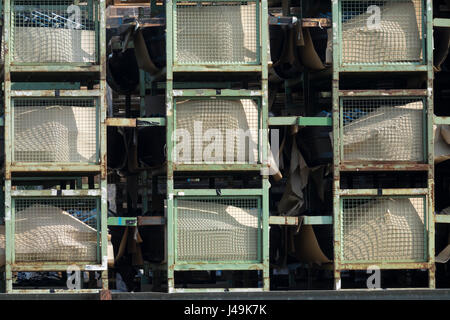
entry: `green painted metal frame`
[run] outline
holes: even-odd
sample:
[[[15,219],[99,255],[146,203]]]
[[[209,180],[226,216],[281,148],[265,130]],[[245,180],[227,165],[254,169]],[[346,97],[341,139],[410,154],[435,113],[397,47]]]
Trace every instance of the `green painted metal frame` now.
[[[36,265],[14,265],[13,260],[14,233],[13,212],[13,197],[31,196],[36,197],[45,197],[66,196],[70,197],[85,196],[97,197],[99,202],[101,222],[99,228],[101,237],[99,249],[101,265],[80,265],[81,269],[101,272],[102,290],[108,290],[107,253],[108,242],[107,237],[107,174],[106,151],[106,25],[106,0],[91,0],[98,4],[97,43],[97,50],[98,60],[96,65],[67,64],[63,65],[35,65],[29,66],[12,64],[10,47],[11,43],[11,0],[4,0],[3,16],[4,22],[3,35],[5,46],[4,77],[4,113],[5,147],[4,190],[6,251],[5,278],[7,293],[42,293],[49,292],[49,290],[17,290],[13,288],[12,274],[16,269],[37,271],[56,270],[66,271],[69,264],[41,263]],[[55,95],[73,97],[79,97],[83,96],[98,97],[99,101],[99,126],[97,127],[99,139],[98,151],[100,160],[98,165],[68,164],[58,164],[50,166],[43,166],[39,164],[19,166],[13,166],[12,159],[12,97],[54,97]],[[76,174],[95,173],[101,174],[98,189],[92,190],[52,190],[12,191],[12,171],[30,172],[35,171],[44,171],[58,173],[76,172]],[[40,72],[44,75],[50,72],[98,72],[99,90],[64,90],[54,91],[60,89],[73,89],[73,85],[51,83],[41,84],[37,90],[28,91],[26,87],[16,87],[11,81],[11,72],[33,73],[36,77]],[[95,290],[58,290],[58,292],[72,292],[76,293],[91,292],[97,292],[101,289]],[[29,88],[36,89],[35,85]]]
[[[432,0],[424,0],[423,16],[424,47],[423,45],[424,60],[421,65],[409,64],[364,65],[342,66],[341,60],[341,0],[332,0],[333,40],[332,39],[333,48],[332,102],[333,118],[333,180],[333,186],[334,256],[334,286],[337,290],[341,289],[341,270],[360,270],[365,269],[374,264],[378,265],[382,269],[428,269],[429,288],[435,288],[435,222],[436,218],[434,212],[434,149],[433,126],[434,115],[433,110],[433,81],[434,77],[433,68],[433,48],[432,39],[433,21]],[[361,165],[349,166],[344,166],[341,160],[341,151],[343,143],[341,133],[340,115],[341,111],[340,105],[341,97],[364,96],[375,96],[374,90],[340,90],[339,86],[340,74],[346,72],[427,72],[427,88],[423,90],[389,90],[377,93],[383,96],[422,96],[426,101],[426,119],[424,129],[426,140],[427,159],[425,164],[419,165],[385,164],[381,163],[370,166]],[[341,258],[341,238],[342,222],[341,201],[342,197],[355,196],[365,196],[390,195],[424,195],[427,200],[428,219],[427,224],[427,247],[428,255],[426,261],[422,263],[388,263],[381,261],[374,263],[344,263]],[[394,170],[415,171],[424,171],[428,172],[427,183],[427,188],[418,189],[346,190],[340,188],[340,170],[351,171],[368,170],[375,171],[379,170],[390,171]]]
[[[430,0],[422,0],[422,30],[418,31],[422,33],[422,61],[418,62],[401,62],[379,63],[360,63],[344,64],[342,61],[343,44],[342,37],[342,0],[333,0],[332,5],[333,11],[337,13],[332,17],[333,27],[336,32],[337,41],[333,47],[333,55],[335,50],[337,51],[336,60],[333,60],[334,66],[339,65],[340,72],[411,72],[416,72],[420,71],[424,72],[428,71],[428,62],[431,55],[432,57],[433,48],[430,49],[427,43],[430,41],[430,35],[428,26],[432,16],[427,20],[424,14],[429,10],[428,4]],[[344,0],[347,2],[358,2],[358,0]],[[401,0],[387,0],[390,2],[403,1]],[[368,4],[369,5],[371,1],[365,0]]]
[[[263,60],[267,53],[263,49],[268,47],[263,45],[266,36],[264,29],[268,30],[266,26],[268,19],[264,12],[263,1],[259,0],[248,0],[243,3],[255,3],[256,17],[256,42],[257,57],[255,62],[245,63],[233,63],[221,64],[205,63],[183,64],[177,62],[176,57],[177,25],[176,27],[177,15],[177,2],[187,2],[186,0],[172,0],[170,7],[166,5],[166,11],[167,39],[167,43],[172,44],[167,48],[171,50],[170,55],[170,60],[167,58],[167,64],[171,64],[171,72],[251,72],[262,73],[267,68]],[[240,0],[208,0],[207,2],[230,2],[242,3]],[[200,0],[193,0],[188,3],[200,3],[206,1]],[[167,56],[169,59],[169,52],[167,52]],[[170,33],[169,30],[169,21],[170,23]]]
[[[4,0],[5,12],[4,10],[5,17],[4,24],[8,37],[8,41],[5,41],[5,46],[7,49],[4,54],[10,58],[5,59],[5,64],[8,63],[10,72],[23,72],[27,73],[32,72],[42,73],[49,72],[92,72],[101,73],[103,61],[105,58],[106,51],[102,47],[102,33],[106,26],[106,0],[88,0],[88,10],[92,12],[92,17],[95,24],[96,63],[90,63],[18,63],[13,61],[12,57],[14,25],[13,16],[14,12],[13,8],[15,0]]]
[[[174,143],[168,143],[167,152],[167,171],[166,228],[167,276],[169,293],[177,292],[181,289],[175,289],[175,270],[182,268],[195,268],[199,270],[211,270],[211,268],[220,270],[261,269],[263,278],[263,288],[239,289],[246,291],[269,290],[269,186],[268,173],[261,169],[262,189],[228,189],[220,190],[221,196],[256,196],[260,197],[262,213],[262,258],[259,264],[243,264],[238,261],[228,264],[215,264],[181,266],[175,259],[176,246],[175,237],[176,213],[175,198],[186,196],[194,197],[217,196],[217,190],[205,189],[197,189],[175,190],[174,185],[174,172],[178,170],[195,171],[208,169],[217,171],[246,170],[268,168],[268,128],[269,124],[268,115],[268,54],[267,49],[269,38],[268,23],[260,23],[260,43],[258,49],[260,53],[259,65],[201,65],[179,66],[174,63],[174,37],[175,31],[174,27],[175,7],[176,1],[167,1],[166,6],[167,46],[166,50],[167,56],[166,109],[166,139],[171,142],[175,128],[175,98],[180,97],[214,97],[218,96],[225,97],[259,97],[261,109],[262,128],[261,164],[254,167],[242,165],[233,166],[221,165],[207,167],[203,165],[197,165],[175,166],[173,159],[174,151]],[[181,89],[179,84],[174,83],[174,73],[179,71],[190,72],[212,72],[216,71],[229,72],[261,72],[261,90],[232,90],[224,88],[220,90],[195,87],[192,89]],[[257,0],[260,7],[261,21],[268,21],[268,0]],[[191,290],[204,292],[211,289],[206,289]]]

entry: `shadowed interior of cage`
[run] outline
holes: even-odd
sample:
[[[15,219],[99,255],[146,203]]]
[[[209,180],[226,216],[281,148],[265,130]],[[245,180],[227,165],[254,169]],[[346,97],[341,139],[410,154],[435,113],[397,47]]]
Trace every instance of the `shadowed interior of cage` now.
[[[382,1],[363,1],[347,0],[342,2],[341,8],[342,34],[342,64],[417,62],[423,60],[422,29],[422,0]],[[371,6],[376,6],[380,9],[379,22],[376,15]]]
[[[181,64],[225,64],[256,63],[258,59],[257,54],[257,36],[259,31],[256,24],[257,20],[256,2],[221,2],[204,2],[198,3],[190,1],[177,1],[175,25],[176,39],[175,45],[176,51],[176,63]]]
[[[94,99],[50,99],[38,98],[36,99],[20,99],[14,100],[13,112],[14,116],[13,159],[17,162],[74,162],[95,163],[97,159],[97,111]]]
[[[260,233],[260,212],[257,199],[217,199],[177,200],[176,207],[177,260],[182,261],[207,261],[211,262],[220,261],[256,261],[258,257],[258,241]]]
[[[79,3],[75,1],[56,1],[52,0],[35,2],[30,1],[14,0],[12,7],[13,12],[12,19],[12,61],[19,63],[93,63],[97,62],[96,51],[96,27],[93,19],[95,10],[93,3]]]
[[[217,99],[192,99],[176,101],[176,129],[177,143],[175,149],[175,163],[258,163],[260,139],[259,128],[261,128],[259,117],[259,108],[257,103],[250,99],[233,100]]]
[[[398,98],[391,98],[387,99],[344,99],[343,104],[343,161],[400,161],[423,162],[424,158],[424,104],[422,99]]]
[[[394,198],[385,197],[381,198],[343,198],[342,219],[342,241],[343,245],[342,260],[351,262],[358,261],[369,262],[426,261],[425,232],[425,211],[424,198],[420,197],[414,198]]]
[[[97,199],[15,199],[14,224],[15,228],[14,249],[16,262],[97,262],[98,238],[97,228],[98,222]],[[3,229],[0,235],[0,265],[4,264],[5,233]]]

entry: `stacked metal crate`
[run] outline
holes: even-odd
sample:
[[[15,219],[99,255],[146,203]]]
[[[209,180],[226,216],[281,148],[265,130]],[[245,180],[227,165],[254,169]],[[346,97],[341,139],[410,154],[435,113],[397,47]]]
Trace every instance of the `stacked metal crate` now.
[[[393,269],[428,269],[430,289],[435,287],[434,262],[434,205],[433,201],[434,171],[433,117],[432,12],[431,0],[413,0],[366,1],[342,0],[333,2],[333,124],[334,160],[334,251],[335,289],[341,289],[341,270],[364,270],[368,268]],[[342,189],[340,185],[341,172],[354,172],[359,171],[418,171],[427,172],[426,188],[404,189]],[[427,89],[342,90],[342,75],[364,75],[383,72],[392,75],[403,72],[414,76],[421,72],[426,75]]]
[[[167,85],[166,89],[167,135],[167,238],[168,284],[169,292],[188,290],[175,287],[175,271],[218,270],[262,270],[263,287],[249,290],[269,290],[268,179],[268,71],[267,67],[268,29],[268,9],[266,0],[237,1],[233,0],[222,1],[174,0],[166,3],[167,25]],[[175,189],[174,175],[180,171],[192,174],[203,172],[252,172],[261,178],[261,187],[256,189]],[[207,81],[204,88],[197,84],[198,89],[184,89],[180,82],[174,91],[174,76],[189,74],[205,77],[213,72],[226,81],[231,73],[244,75],[250,73],[260,76],[260,87],[256,90],[207,89]],[[228,130],[250,131],[250,143],[258,147],[254,151],[246,147],[238,152],[227,147],[238,148],[234,140],[229,144],[225,139]],[[223,136],[223,146],[216,150],[214,159],[204,159],[203,155],[208,145],[204,139],[211,133]],[[176,138],[191,138],[182,153]]]
[[[21,271],[65,271],[72,270],[101,272],[102,288],[107,290],[107,209],[105,99],[105,0],[90,0],[81,2],[76,0],[4,0],[4,74],[5,184],[6,292],[21,292],[13,286],[13,273]],[[90,182],[88,187],[83,186],[84,177]],[[100,178],[94,184],[94,175]],[[30,291],[49,292],[43,289]],[[38,184],[40,188],[29,187]],[[87,88],[82,83],[89,83]]]

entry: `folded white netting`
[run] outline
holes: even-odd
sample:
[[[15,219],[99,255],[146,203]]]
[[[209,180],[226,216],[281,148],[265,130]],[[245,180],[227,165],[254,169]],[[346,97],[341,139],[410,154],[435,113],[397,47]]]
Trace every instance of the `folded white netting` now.
[[[14,27],[13,46],[14,46],[13,57],[13,61],[20,63],[47,63],[51,62],[58,63],[68,63],[72,62],[85,63],[92,63],[96,62],[96,31],[45,27]]]
[[[379,23],[373,24],[377,22],[373,18],[373,11],[360,14],[345,21],[342,25],[342,60],[343,64],[362,63],[410,62],[416,61],[420,61],[422,57],[422,43],[420,34],[421,22],[421,2],[416,0],[414,1],[388,1],[383,3],[379,1],[380,15]],[[358,2],[354,1],[344,1],[349,4],[349,8],[344,8],[344,13],[351,12],[352,8],[350,5]],[[369,2],[364,2],[364,5],[368,7]]]
[[[16,262],[58,262],[62,261],[69,262],[93,262],[97,261],[97,232],[94,228],[74,217],[67,212],[57,207],[42,205],[34,205],[15,213],[15,258]],[[0,235],[0,247],[4,247],[4,233]]]
[[[257,260],[258,256],[259,212],[253,200],[241,200],[249,203],[240,205],[236,203],[231,204],[215,201],[199,201],[177,200],[177,259],[181,261],[242,261]]]
[[[367,108],[362,104],[358,109],[362,116],[344,125],[343,135],[344,153],[344,161],[358,161],[362,160],[369,161],[423,161],[424,157],[423,132],[423,102],[412,102],[402,106],[383,106],[376,108],[371,107]]]
[[[177,62],[181,64],[212,63],[241,63],[256,62],[257,52],[256,6],[253,2],[242,6],[240,3],[219,2],[214,5],[177,5],[176,28],[176,42]]]
[[[23,162],[95,162],[97,149],[96,120],[96,108],[92,107],[75,107],[52,105],[54,106],[14,106],[14,161]]]
[[[343,249],[343,261],[377,261],[382,262],[412,260],[424,261],[425,257],[425,249],[424,202],[422,198],[385,198],[373,200],[344,200],[343,219],[342,229]]]
[[[253,100],[247,99],[238,100],[208,99],[197,100],[196,99],[177,102],[176,107],[176,132],[180,139],[176,147],[176,163],[201,163],[205,162],[216,163],[258,163],[258,118],[258,106]]]

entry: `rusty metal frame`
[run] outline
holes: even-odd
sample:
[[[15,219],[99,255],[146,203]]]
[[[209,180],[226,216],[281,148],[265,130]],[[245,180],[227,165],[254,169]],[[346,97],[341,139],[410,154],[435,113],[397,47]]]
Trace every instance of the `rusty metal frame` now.
[[[410,64],[369,65],[341,66],[341,36],[340,32],[341,20],[341,1],[332,1],[333,30],[333,64],[332,87],[333,133],[333,176],[334,180],[333,185],[334,255],[334,286],[336,290],[341,289],[341,270],[364,270],[371,265],[376,264],[382,269],[428,269],[429,288],[435,288],[435,246],[434,242],[435,228],[434,197],[434,150],[433,123],[434,117],[433,110],[433,82],[434,76],[433,72],[432,21],[432,0],[423,0],[423,22],[424,40],[423,45],[424,59],[423,64],[418,65]],[[415,195],[422,194],[427,198],[427,251],[428,255],[426,261],[422,263],[387,263],[383,261],[376,263],[342,263],[341,258],[341,217],[342,213],[340,204],[342,197],[361,195],[371,196],[384,195]],[[372,163],[368,164],[358,163],[346,164],[341,161],[341,147],[343,143],[340,133],[341,106],[340,105],[341,97],[366,97],[369,96],[378,96],[382,97],[397,96],[419,96],[424,97],[426,109],[426,118],[424,128],[426,151],[426,158],[423,164],[409,164],[393,162],[385,163]],[[424,171],[428,172],[427,183],[427,188],[420,189],[358,190],[344,190],[340,188],[340,171],[362,171],[392,171],[396,170],[409,171]],[[397,89],[379,91],[375,90],[340,90],[339,85],[341,73],[357,72],[427,72],[427,89],[395,90]]]

